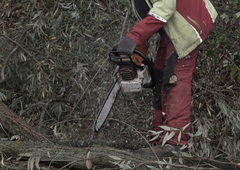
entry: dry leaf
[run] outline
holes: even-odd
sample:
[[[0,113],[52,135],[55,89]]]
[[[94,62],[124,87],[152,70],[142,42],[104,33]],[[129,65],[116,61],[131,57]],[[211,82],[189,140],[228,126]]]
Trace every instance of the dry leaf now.
[[[10,157],[5,160],[5,161],[9,161],[13,158],[11,157]]]
[[[56,137],[57,135],[57,131],[56,126],[55,124],[53,131],[54,136]]]
[[[9,3],[7,3],[2,7],[5,8],[9,6]]]
[[[48,157],[51,158],[50,154],[51,153],[47,152]]]
[[[20,139],[21,139],[19,135],[15,135],[11,137],[10,141],[11,141],[15,140],[20,141]]]
[[[2,157],[1,163],[4,167],[5,166],[4,161],[4,157]]]
[[[86,165],[87,169],[91,169],[93,165],[92,164],[90,160],[86,160]],[[87,154],[86,159],[89,159],[90,157],[90,150]]]
[[[23,157],[19,156],[21,157],[16,158],[16,161],[18,161]]]

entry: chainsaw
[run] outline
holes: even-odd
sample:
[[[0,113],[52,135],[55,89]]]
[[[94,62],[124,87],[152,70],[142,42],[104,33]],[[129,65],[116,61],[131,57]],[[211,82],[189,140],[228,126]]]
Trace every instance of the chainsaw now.
[[[153,66],[154,64],[147,56],[149,52],[145,44],[142,46],[138,47],[133,51],[133,55],[131,55],[127,52],[121,51],[117,51],[117,48],[113,48],[109,54],[109,61],[117,65],[113,75],[114,79],[106,96],[103,102],[97,115],[94,123],[94,127],[95,131],[99,131],[100,128],[104,122],[113,105],[113,104],[120,89],[125,93],[134,92],[139,92],[143,90],[143,88],[150,88],[155,86],[156,82]]]

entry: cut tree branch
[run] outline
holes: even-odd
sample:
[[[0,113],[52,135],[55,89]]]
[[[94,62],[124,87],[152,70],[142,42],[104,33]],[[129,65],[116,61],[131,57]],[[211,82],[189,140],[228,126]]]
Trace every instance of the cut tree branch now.
[[[21,139],[27,140],[31,139],[30,140],[38,142],[49,142],[47,138],[46,138],[40,133],[31,127],[20,118],[13,113],[3,102],[0,102],[0,118],[1,116],[0,122],[4,128],[5,128],[10,132],[15,135],[19,135]]]

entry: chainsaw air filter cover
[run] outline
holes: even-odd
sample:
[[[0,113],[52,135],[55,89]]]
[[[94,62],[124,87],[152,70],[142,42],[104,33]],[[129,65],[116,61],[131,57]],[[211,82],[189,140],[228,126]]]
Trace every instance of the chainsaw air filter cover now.
[[[136,68],[132,65],[127,65],[125,66],[121,66],[119,72],[122,77],[122,80],[127,81],[132,80],[137,77],[137,73]]]

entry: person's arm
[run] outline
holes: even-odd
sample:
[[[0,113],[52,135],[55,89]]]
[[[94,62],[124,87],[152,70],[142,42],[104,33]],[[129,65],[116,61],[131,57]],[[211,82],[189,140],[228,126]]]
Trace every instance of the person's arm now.
[[[168,20],[176,10],[176,0],[159,0],[153,4],[153,8],[151,9],[146,17],[133,27],[133,29],[129,32],[128,32],[126,36],[130,38],[135,42],[137,46],[142,45],[146,41],[155,33],[166,24]]]
[[[146,17],[134,26],[130,32],[128,32],[126,36],[130,38],[136,45],[137,46],[139,46],[143,44],[155,33],[162,28],[165,24],[165,22],[160,21],[153,17],[148,14],[147,17]]]
[[[166,24],[168,20],[176,10],[176,0],[160,0],[156,2],[155,2],[152,9],[149,12],[146,17],[134,26],[131,31],[127,33],[126,37],[123,38],[120,42],[118,50],[125,51],[132,53],[132,49],[133,49],[137,46],[143,45],[150,37]]]

